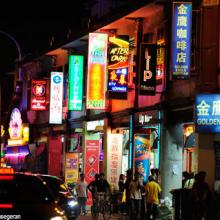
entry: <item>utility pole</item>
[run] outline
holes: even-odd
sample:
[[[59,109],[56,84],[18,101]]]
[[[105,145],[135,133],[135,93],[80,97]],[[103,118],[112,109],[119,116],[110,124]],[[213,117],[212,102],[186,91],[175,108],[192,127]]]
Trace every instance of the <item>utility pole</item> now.
[[[11,43],[12,41],[13,43],[16,47],[18,54],[18,60],[19,76],[19,81],[22,81],[22,66],[21,68],[22,55],[21,48],[19,44],[15,38],[10,34],[4,31],[1,31],[0,29],[0,34],[3,35],[9,39],[10,39]],[[1,90],[1,83],[0,85],[0,125],[2,128],[2,104],[1,95],[2,97]],[[2,148],[1,150],[2,146],[2,134],[1,132],[0,148],[0,168],[2,164],[1,163],[1,154]],[[2,76],[0,76],[0,84],[2,81]],[[2,132],[2,129],[1,130]]]
[[[141,17],[128,17],[125,19],[132,20],[135,22],[135,37],[134,35],[135,41],[135,73],[136,73],[134,82],[135,84],[135,92],[134,107],[130,114],[130,127],[132,127],[130,130],[130,138],[129,157],[129,169],[130,167],[133,172],[135,170],[134,159],[135,155],[134,146],[135,123],[135,113],[137,108],[138,110],[139,102],[138,100],[139,96],[140,74],[140,64],[139,66],[140,60],[140,47],[143,40],[143,18]]]

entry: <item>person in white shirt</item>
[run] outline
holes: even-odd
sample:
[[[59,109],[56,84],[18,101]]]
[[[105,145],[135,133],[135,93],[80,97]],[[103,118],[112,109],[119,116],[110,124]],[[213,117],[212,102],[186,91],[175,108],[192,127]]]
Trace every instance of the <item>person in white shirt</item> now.
[[[142,195],[141,190],[143,186],[143,182],[138,172],[135,172],[134,179],[132,179],[129,185],[130,195],[130,203],[131,201],[130,212],[129,219],[132,220],[140,220],[141,216],[141,207]]]
[[[86,214],[86,203],[88,196],[87,183],[85,181],[85,176],[82,172],[80,175],[80,178],[76,185],[76,190],[78,199],[79,207],[79,214],[81,214],[81,211],[85,216]]]

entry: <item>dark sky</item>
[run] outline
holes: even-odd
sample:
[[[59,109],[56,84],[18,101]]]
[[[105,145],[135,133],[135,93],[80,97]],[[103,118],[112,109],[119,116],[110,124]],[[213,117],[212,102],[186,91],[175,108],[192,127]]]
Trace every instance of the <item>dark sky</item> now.
[[[18,41],[25,57],[31,54],[37,55],[41,55],[44,50],[51,48],[50,43],[53,36],[54,38],[54,46],[62,45],[67,39],[68,34],[71,30],[72,35],[78,30],[82,24],[83,17],[88,16],[88,13],[85,5],[87,1],[86,0],[74,1],[51,1],[51,3],[45,0],[44,2],[35,1],[31,1],[31,4],[22,5],[20,4],[14,4],[14,0],[1,7],[0,20],[0,31],[4,31],[12,35]],[[6,37],[0,34],[0,74],[10,70],[13,66],[14,61],[17,56],[17,50],[14,44]],[[44,5],[46,1],[47,5]]]

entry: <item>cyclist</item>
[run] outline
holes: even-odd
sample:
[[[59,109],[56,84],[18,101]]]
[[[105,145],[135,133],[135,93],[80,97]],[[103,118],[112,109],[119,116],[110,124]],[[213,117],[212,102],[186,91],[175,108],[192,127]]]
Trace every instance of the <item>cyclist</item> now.
[[[87,189],[91,192],[93,200],[95,199],[97,191],[99,179],[99,174],[95,174],[94,178],[96,178],[91,182],[90,183],[87,187]]]
[[[97,192],[109,193],[110,191],[110,186],[108,182],[105,178],[104,173],[100,173],[99,175],[99,179],[97,188]]]

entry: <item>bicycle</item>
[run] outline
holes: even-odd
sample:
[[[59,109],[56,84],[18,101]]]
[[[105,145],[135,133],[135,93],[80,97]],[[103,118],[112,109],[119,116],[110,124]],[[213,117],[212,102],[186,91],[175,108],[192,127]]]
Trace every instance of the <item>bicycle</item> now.
[[[92,218],[93,220],[97,220],[100,212],[103,216],[104,220],[109,220],[111,215],[111,206],[107,198],[107,194],[105,193],[99,192],[101,193],[97,193],[96,197],[93,201],[93,205],[91,206],[91,210]]]

